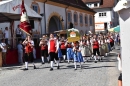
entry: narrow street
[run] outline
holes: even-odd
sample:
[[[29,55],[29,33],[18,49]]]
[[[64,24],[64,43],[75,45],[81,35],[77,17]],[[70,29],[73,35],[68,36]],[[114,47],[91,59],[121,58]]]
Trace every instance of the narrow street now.
[[[83,64],[83,69],[77,68],[79,69],[75,71],[74,68],[73,63],[67,64],[69,63],[62,63],[60,64],[60,68],[58,71],[55,66],[54,69],[54,71],[49,71],[50,67],[50,64],[47,63],[43,65],[42,66],[40,62],[36,63],[36,66],[39,68],[34,70],[31,64],[28,66],[30,66],[28,71],[23,71],[24,66],[17,66],[5,67],[1,69],[0,74],[0,86],[117,86],[118,76],[119,74],[117,66],[117,52],[119,52],[119,50],[115,50],[110,53],[110,56],[106,57],[103,58],[103,62],[94,63],[93,60],[90,61]]]

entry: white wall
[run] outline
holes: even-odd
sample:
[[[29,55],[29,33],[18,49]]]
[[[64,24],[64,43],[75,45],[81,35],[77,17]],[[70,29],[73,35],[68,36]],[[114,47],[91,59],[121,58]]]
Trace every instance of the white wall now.
[[[129,70],[130,62],[130,53],[129,55],[130,51],[130,46],[129,48],[130,44],[130,40],[129,35],[130,37],[129,33],[130,35],[130,27],[129,29],[130,25],[130,8],[126,9],[124,9],[121,11],[120,12],[119,16],[120,15],[119,19],[120,21],[120,27],[121,31],[120,29],[121,35],[121,45],[122,49],[121,47],[122,59],[122,74],[123,86],[130,86],[130,68]]]
[[[94,9],[97,13],[95,15],[95,23],[98,22],[103,22],[108,24],[107,28],[109,29],[110,28],[117,26],[119,24],[118,21],[118,17],[117,13],[114,12],[112,8],[105,8],[101,9]],[[106,12],[106,15],[108,16],[104,17],[99,17],[99,13],[103,13],[101,12]],[[113,23],[111,27],[110,22],[112,22]]]
[[[48,26],[47,25],[49,21],[48,20],[51,14],[54,12],[58,13],[58,14],[62,16],[59,16],[60,18],[63,17],[64,22],[63,20],[64,26],[63,30],[64,29],[66,29],[66,17],[65,8],[63,8],[56,6],[48,4],[44,5],[47,7],[45,7],[46,11],[45,14],[46,12],[46,30]]]

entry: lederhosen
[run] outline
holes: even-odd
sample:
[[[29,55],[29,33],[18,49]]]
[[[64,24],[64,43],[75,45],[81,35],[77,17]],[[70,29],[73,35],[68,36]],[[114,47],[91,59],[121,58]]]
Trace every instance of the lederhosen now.
[[[25,56],[24,56],[25,58],[25,62],[28,62],[30,60],[32,63],[34,59],[33,54],[33,46],[32,48],[28,42],[25,47]]]
[[[99,48],[99,44],[97,40],[94,42],[93,43],[93,54],[96,55],[96,54],[100,55]]]
[[[48,57],[48,46],[46,44],[42,44],[41,47],[41,56],[44,56],[45,58]]]
[[[53,40],[49,40],[50,44],[49,43],[50,47],[50,51],[49,49],[50,53],[50,61],[54,61],[54,59],[57,60],[59,60],[58,55],[58,53],[55,53],[56,49],[56,40],[52,39]]]
[[[111,37],[110,39],[110,46],[113,47],[114,45],[114,41]]]

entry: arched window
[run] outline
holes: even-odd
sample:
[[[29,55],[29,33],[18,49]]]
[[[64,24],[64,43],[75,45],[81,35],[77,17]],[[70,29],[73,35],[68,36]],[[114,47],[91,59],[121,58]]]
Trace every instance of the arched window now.
[[[33,3],[32,1],[31,7],[34,11],[40,14],[40,8],[38,3],[34,1]]]
[[[67,13],[67,19],[68,23],[72,22],[72,14],[70,10],[68,10]]]
[[[81,12],[79,16],[80,20],[80,25],[83,26],[83,14]]]
[[[86,13],[84,20],[85,18],[85,25],[88,26],[88,15]]]
[[[74,12],[74,17],[73,15],[74,19],[74,24],[77,25],[78,25],[78,16],[77,12]]]

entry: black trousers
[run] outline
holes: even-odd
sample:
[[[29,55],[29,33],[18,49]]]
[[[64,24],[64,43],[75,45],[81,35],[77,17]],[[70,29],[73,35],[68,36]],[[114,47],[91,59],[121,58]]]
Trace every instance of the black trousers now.
[[[66,49],[61,49],[61,51],[62,55],[66,55]]]
[[[24,59],[25,57],[25,62],[30,62],[28,61],[34,62],[33,52],[29,53],[25,53]]]
[[[93,49],[93,55],[99,54],[97,55],[100,56],[99,48],[95,49]]]
[[[16,34],[17,39],[18,43],[21,39],[22,42],[21,38],[21,35],[20,34]]]
[[[54,61],[54,59],[57,60],[59,60],[58,55],[58,53],[52,52],[50,52],[50,61]]]
[[[44,56],[45,58],[48,57],[48,50],[41,50],[41,56]]]

